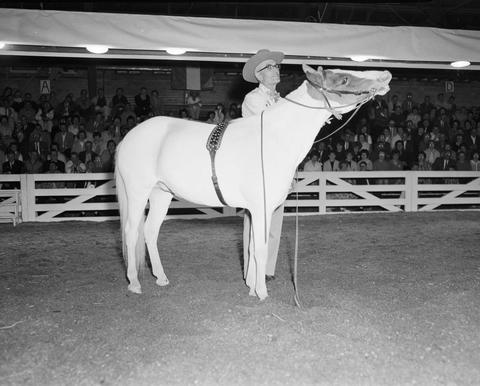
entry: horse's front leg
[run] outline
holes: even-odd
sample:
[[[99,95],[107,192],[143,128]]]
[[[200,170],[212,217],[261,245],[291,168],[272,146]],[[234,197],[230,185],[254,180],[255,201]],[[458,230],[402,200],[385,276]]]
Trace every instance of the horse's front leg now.
[[[248,233],[243,236],[247,238],[246,246],[247,250],[244,256],[246,256],[244,263],[244,268],[246,276],[246,283],[250,290],[249,295],[252,296],[256,296],[255,288],[256,286],[256,262],[254,256],[255,255],[254,246],[253,230],[251,222],[249,216],[248,227]]]
[[[265,224],[263,212],[262,210],[261,215],[256,214],[252,214],[253,244],[254,248],[255,270],[255,291],[260,300],[264,300],[268,295],[265,279],[265,275],[268,252],[268,237],[271,219],[271,213],[267,213],[267,221]]]

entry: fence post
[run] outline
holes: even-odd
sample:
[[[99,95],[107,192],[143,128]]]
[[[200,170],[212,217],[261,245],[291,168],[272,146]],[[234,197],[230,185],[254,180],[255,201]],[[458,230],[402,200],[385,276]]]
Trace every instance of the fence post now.
[[[318,202],[319,208],[319,214],[325,214],[327,213],[326,209],[327,205],[326,204],[327,197],[326,190],[327,182],[326,174],[322,172],[318,172],[319,176],[319,204]]]
[[[405,211],[409,212],[413,211],[417,211],[417,206],[416,202],[417,194],[417,185],[418,181],[416,173],[411,171],[406,172],[405,184],[406,194]]]
[[[34,174],[25,174],[21,176],[21,185],[22,207],[22,221],[35,221],[35,195],[34,191],[35,187],[35,183]]]

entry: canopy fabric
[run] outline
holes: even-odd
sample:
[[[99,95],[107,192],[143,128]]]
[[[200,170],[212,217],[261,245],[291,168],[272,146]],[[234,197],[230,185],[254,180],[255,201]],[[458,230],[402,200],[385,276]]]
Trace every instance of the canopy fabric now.
[[[88,44],[105,45],[113,49],[102,57],[128,57],[130,49],[135,57],[144,58],[168,57],[164,50],[169,47],[179,47],[188,50],[187,56],[176,56],[175,59],[229,61],[244,61],[252,54],[262,48],[282,51],[286,54],[285,63],[311,62],[318,63],[329,58],[334,62],[350,62],[349,65],[360,65],[349,60],[352,55],[365,55],[378,61],[383,67],[402,66],[422,68],[450,68],[448,63],[458,60],[469,60],[473,65],[469,69],[480,69],[480,31],[443,29],[419,27],[390,27],[252,20],[126,14],[0,9],[0,40],[11,45],[19,45],[13,50],[9,50],[7,45],[0,53],[4,55],[30,55],[41,56],[47,51],[52,55],[65,56],[78,56],[78,52],[47,50],[43,47],[84,47]],[[81,56],[96,56],[87,52],[82,52]],[[36,46],[23,49],[21,45]],[[363,64],[371,66],[372,61]]]

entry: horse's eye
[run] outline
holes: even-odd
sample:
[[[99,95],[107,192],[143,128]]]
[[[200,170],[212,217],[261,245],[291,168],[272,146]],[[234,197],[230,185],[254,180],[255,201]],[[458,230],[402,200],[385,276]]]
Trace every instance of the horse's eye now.
[[[341,84],[344,85],[346,85],[348,82],[348,77],[344,77]]]

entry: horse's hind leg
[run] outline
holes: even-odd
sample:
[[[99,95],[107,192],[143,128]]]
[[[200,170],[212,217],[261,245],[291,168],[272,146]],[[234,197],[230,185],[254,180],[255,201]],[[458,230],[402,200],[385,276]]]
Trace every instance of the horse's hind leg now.
[[[139,229],[144,220],[144,212],[148,196],[148,192],[136,192],[128,192],[129,198],[127,212],[127,217],[125,227],[125,242],[127,250],[127,276],[129,281],[128,290],[135,293],[141,293],[141,286],[138,279],[137,262],[144,262],[144,256],[136,256],[137,250],[137,242],[144,242],[142,234],[141,241],[139,241]]]
[[[150,208],[145,224],[144,233],[152,267],[153,273],[157,279],[156,283],[161,286],[164,286],[169,284],[168,278],[166,277],[160,258],[157,245],[158,234],[160,227],[166,216],[172,197],[173,196],[169,193],[154,187],[149,198]]]
[[[265,272],[268,253],[268,237],[270,228],[271,216],[272,213],[267,213],[267,223],[265,224],[263,212],[258,212],[252,212],[253,246],[254,248],[255,270],[254,274],[255,280],[255,291],[260,300],[264,300],[268,295],[265,279]],[[261,215],[257,214],[261,213]]]

